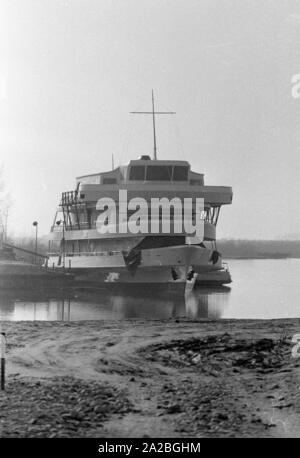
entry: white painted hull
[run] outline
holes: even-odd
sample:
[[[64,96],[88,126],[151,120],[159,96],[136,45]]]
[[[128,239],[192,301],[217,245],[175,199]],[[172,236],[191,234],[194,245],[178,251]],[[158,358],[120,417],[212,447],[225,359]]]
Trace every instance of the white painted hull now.
[[[187,274],[191,267],[195,270],[202,272],[213,271],[220,268],[219,264],[213,264],[210,260],[212,251],[197,246],[189,245],[184,245],[180,246],[176,246],[142,250],[140,264],[134,269],[128,269],[122,252],[115,252],[104,254],[91,253],[73,256],[67,254],[63,257],[54,256],[50,257],[48,263],[49,267],[60,268],[64,268],[74,273],[77,281],[91,281],[96,283],[125,284],[172,284],[177,285],[181,282],[184,286],[187,278]]]

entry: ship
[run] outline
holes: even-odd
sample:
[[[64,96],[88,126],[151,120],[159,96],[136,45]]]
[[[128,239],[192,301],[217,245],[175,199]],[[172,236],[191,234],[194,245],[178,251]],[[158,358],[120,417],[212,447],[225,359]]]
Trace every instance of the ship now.
[[[156,141],[156,116],[162,114],[174,114],[174,112],[155,111],[153,90],[152,92],[152,111],[131,113],[151,114],[153,125],[153,156],[143,154],[138,158],[104,172],[97,172],[77,177],[73,190],[63,192],[51,228],[49,240],[48,267],[55,269],[67,269],[74,274],[77,282],[83,284],[138,287],[151,286],[158,288],[187,291],[198,285],[220,285],[232,282],[228,266],[224,266],[222,255],[217,249],[216,230],[221,207],[232,203],[232,188],[227,186],[206,186],[204,180],[204,174],[193,171],[189,162],[185,160],[174,160],[158,159]],[[158,232],[150,231],[152,213],[147,213],[148,232],[144,227],[144,232],[121,230],[124,219],[128,222],[135,212],[127,205],[124,211],[124,201],[120,201],[120,194],[126,193],[126,204],[140,198],[150,205],[153,199],[166,199],[170,202],[174,197],[184,203],[188,200],[202,199],[204,204],[199,217],[202,223],[202,236],[193,236],[183,230],[179,233],[174,230],[175,212],[170,208],[169,218],[170,230],[166,232],[161,227],[164,216],[161,210],[157,215]],[[103,201],[114,202],[118,211],[123,208],[121,218],[119,213],[109,221],[102,216],[107,209],[98,205]],[[190,215],[194,223],[195,217],[195,207]],[[99,231],[99,219],[102,225]],[[104,225],[109,226],[103,231]]]

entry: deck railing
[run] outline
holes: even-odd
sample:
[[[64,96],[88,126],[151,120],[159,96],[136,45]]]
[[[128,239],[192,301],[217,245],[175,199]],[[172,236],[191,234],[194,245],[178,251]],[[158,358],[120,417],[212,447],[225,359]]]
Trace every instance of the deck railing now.
[[[91,226],[88,222],[80,222],[80,228],[78,228],[78,223],[75,221],[73,225],[68,224],[66,225],[65,223],[64,229],[65,231],[84,230],[95,228],[96,228],[96,225]],[[63,228],[61,225],[57,226],[58,225],[53,225],[52,228],[52,232],[63,232]]]
[[[91,256],[95,257],[96,256],[111,256],[123,253],[120,251],[104,251],[102,252],[65,252],[64,255],[66,257],[85,256]],[[56,253],[48,253],[48,257],[57,257],[62,255],[64,253],[58,252],[54,252]]]
[[[61,206],[73,205],[78,203],[78,191],[74,190],[76,191],[72,191],[64,192],[62,193],[61,202]]]

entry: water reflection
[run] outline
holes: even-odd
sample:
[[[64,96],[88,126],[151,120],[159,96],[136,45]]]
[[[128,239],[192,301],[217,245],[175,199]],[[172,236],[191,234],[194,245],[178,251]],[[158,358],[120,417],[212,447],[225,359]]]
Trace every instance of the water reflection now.
[[[230,293],[231,289],[225,286],[214,289],[211,288],[207,289],[200,289],[193,292],[185,297],[185,313],[187,317],[194,319],[219,319],[223,317],[226,308],[230,297]]]
[[[70,291],[63,293],[47,293],[46,297],[44,293],[12,292],[0,292],[0,320],[17,321],[58,321],[100,320],[117,319],[164,319],[180,317],[188,317],[194,319],[217,319],[221,318],[229,298],[230,288],[223,288],[214,289],[200,289],[185,296],[167,293],[146,292],[142,293],[126,292],[112,293],[106,290],[101,290],[96,292],[82,291]]]
[[[52,293],[25,293],[19,292],[5,293],[0,291],[0,320],[62,320],[67,321],[86,320],[127,319],[167,319],[173,317],[186,316],[192,319],[228,319],[232,318],[247,319],[300,318],[300,304],[299,300],[300,292],[299,280],[300,272],[300,259],[272,260],[230,260],[230,267],[234,281],[231,288],[199,289],[185,297],[172,293],[159,294],[156,290],[143,290],[115,291],[101,290],[93,293],[81,291],[73,291],[63,294],[56,291]]]

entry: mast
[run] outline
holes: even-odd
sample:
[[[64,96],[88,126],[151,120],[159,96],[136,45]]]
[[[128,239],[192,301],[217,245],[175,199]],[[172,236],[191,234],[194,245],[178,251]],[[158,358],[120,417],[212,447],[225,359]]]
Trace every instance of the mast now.
[[[154,150],[154,160],[157,160],[157,152],[156,137],[155,120],[155,114],[154,97],[154,92],[152,88],[152,108],[153,126],[153,132]]]
[[[168,114],[172,115],[177,113],[175,112],[157,112],[155,111],[154,96],[154,92],[152,88],[152,111],[146,112],[148,111],[142,112],[143,111],[138,111],[130,112],[130,114],[141,114],[152,115],[153,129],[153,156],[154,160],[157,160],[157,147],[156,136],[156,132],[155,115],[158,114]]]

